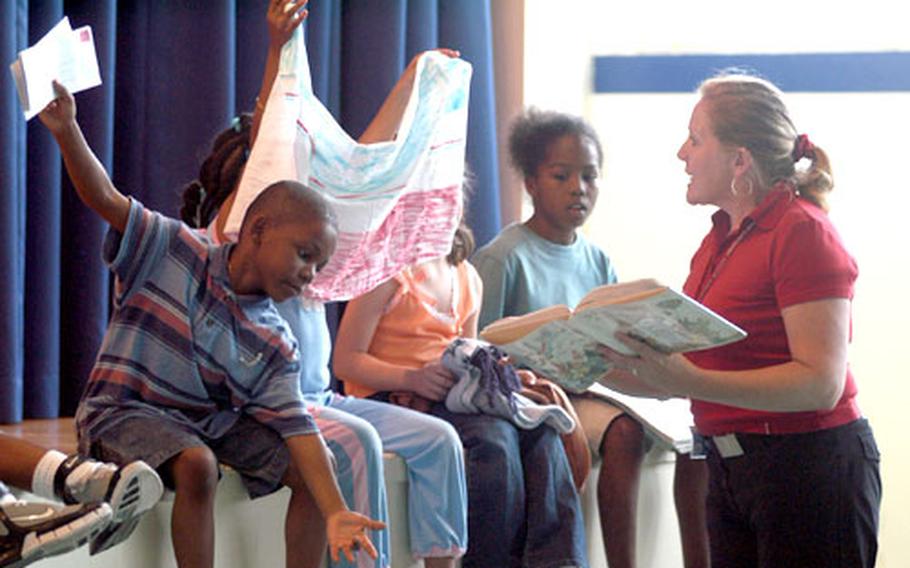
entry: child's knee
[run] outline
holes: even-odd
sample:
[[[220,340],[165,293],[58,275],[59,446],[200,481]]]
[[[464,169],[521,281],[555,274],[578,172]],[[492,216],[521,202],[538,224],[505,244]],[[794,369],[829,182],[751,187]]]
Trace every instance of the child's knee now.
[[[440,420],[433,421],[432,427],[426,429],[428,444],[435,448],[437,454],[446,454],[450,453],[460,455],[462,455],[463,451],[462,441],[456,429],[450,423]]]
[[[644,439],[644,432],[642,427],[637,421],[626,415],[622,415],[613,420],[604,435],[601,447],[602,455],[606,455],[610,450],[619,451],[643,451]]]
[[[195,447],[184,450],[171,460],[169,471],[175,488],[178,493],[190,494],[200,497],[210,497],[214,495],[218,480],[219,472],[217,459],[208,447]]]

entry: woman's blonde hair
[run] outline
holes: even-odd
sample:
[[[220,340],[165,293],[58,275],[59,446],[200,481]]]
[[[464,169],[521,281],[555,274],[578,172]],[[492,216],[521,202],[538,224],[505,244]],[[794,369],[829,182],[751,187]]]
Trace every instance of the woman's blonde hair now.
[[[706,108],[714,135],[725,145],[749,149],[753,159],[752,182],[757,190],[766,191],[779,181],[787,181],[795,187],[797,195],[814,203],[824,210],[828,210],[826,196],[833,188],[833,178],[827,153],[810,143],[804,135],[800,136],[791,119],[780,90],[770,82],[758,77],[734,71],[726,71],[703,82],[697,90],[707,104]],[[796,163],[803,158],[810,159],[808,169],[796,169]]]

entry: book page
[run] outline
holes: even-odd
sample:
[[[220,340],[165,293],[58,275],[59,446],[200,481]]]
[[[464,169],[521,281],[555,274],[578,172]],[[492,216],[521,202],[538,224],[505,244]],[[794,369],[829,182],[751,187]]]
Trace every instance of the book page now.
[[[552,380],[570,392],[583,392],[595,381],[610,370],[612,364],[601,355],[597,342],[567,326],[565,321],[557,321],[539,328],[517,341],[500,346],[503,351],[508,354],[514,363],[531,369],[536,373]]]
[[[531,312],[521,316],[509,316],[491,323],[484,328],[479,334],[482,339],[498,345],[506,344],[518,340],[544,324],[552,321],[568,319],[572,314],[571,310],[566,305],[557,305]]]
[[[664,400],[633,396],[619,392],[599,383],[595,383],[590,387],[588,392],[604,399],[623,409],[634,418],[652,435],[662,441],[664,445],[681,453],[691,452],[692,442],[691,428],[694,424],[688,399],[675,398]]]
[[[667,288],[653,279],[640,279],[632,281],[605,285],[597,287],[588,292],[575,308],[575,312],[595,306],[629,302],[658,293]]]
[[[720,346],[740,340],[746,336],[744,331],[686,296],[670,289],[666,289],[659,294],[647,297],[631,303],[623,303],[587,309],[576,314],[571,321],[572,328],[605,344],[618,351],[629,354],[629,350],[615,339],[615,331],[622,330],[645,341],[654,348],[664,353],[685,352]]]

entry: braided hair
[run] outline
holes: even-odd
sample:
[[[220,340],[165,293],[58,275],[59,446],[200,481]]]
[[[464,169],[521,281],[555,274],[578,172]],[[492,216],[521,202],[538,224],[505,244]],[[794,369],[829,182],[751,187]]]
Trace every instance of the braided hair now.
[[[245,113],[236,117],[229,128],[220,133],[214,140],[210,154],[203,162],[199,171],[198,178],[189,183],[182,191],[183,204],[180,211],[181,219],[190,226],[200,228],[208,226],[224,202],[236,188],[250,151],[250,136],[253,119],[251,114]]]

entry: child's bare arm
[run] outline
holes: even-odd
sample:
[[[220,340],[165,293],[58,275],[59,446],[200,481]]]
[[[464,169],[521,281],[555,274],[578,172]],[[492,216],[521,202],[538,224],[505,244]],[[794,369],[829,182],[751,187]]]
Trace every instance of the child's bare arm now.
[[[261,85],[253,118],[250,137],[250,147],[254,143],[258,132],[265,104],[270,94],[275,79],[278,73],[282,48],[290,39],[296,29],[308,16],[308,12],[305,8],[309,0],[270,0],[267,12],[267,22],[269,37],[269,47]]]
[[[397,281],[389,280],[363,295],[348,302],[340,325],[334,348],[334,371],[341,378],[378,391],[402,391],[413,392],[431,401],[443,401],[456,380],[454,375],[437,360],[419,368],[412,368],[388,362],[374,356],[368,351],[385,308],[399,286]]]
[[[362,549],[373,558],[377,558],[377,552],[365,531],[372,529],[384,529],[386,524],[348,510],[341,495],[327,454],[327,450],[319,435],[296,435],[286,439],[290,455],[295,467],[303,479],[325,520],[330,553],[334,561],[339,561],[339,552],[343,552],[349,561],[353,562],[353,554],[358,548]]]
[[[413,87],[418,60],[423,53],[415,56],[410,62],[372,120],[358,140],[362,144],[366,144],[394,140],[397,135]],[[460,53],[456,50],[445,48],[435,50],[449,57],[459,57]]]
[[[266,17],[269,36],[269,46],[260,89],[254,111],[250,134],[249,147],[253,146],[258,135],[266,103],[279,70],[281,51],[284,45],[289,41],[297,27],[307,18],[308,12],[305,7],[309,0],[293,0],[289,2],[282,0],[269,0]],[[236,197],[238,188],[234,187],[231,192],[218,211],[214,227],[219,240],[224,243],[228,240],[224,232],[224,228]]]
[[[103,167],[88,145],[76,120],[76,105],[73,97],[64,86],[55,81],[53,85],[57,98],[53,101],[39,114],[39,118],[51,132],[58,144],[68,173],[81,200],[109,223],[116,230],[123,232],[127,223],[130,207],[129,199],[115,188]]]

